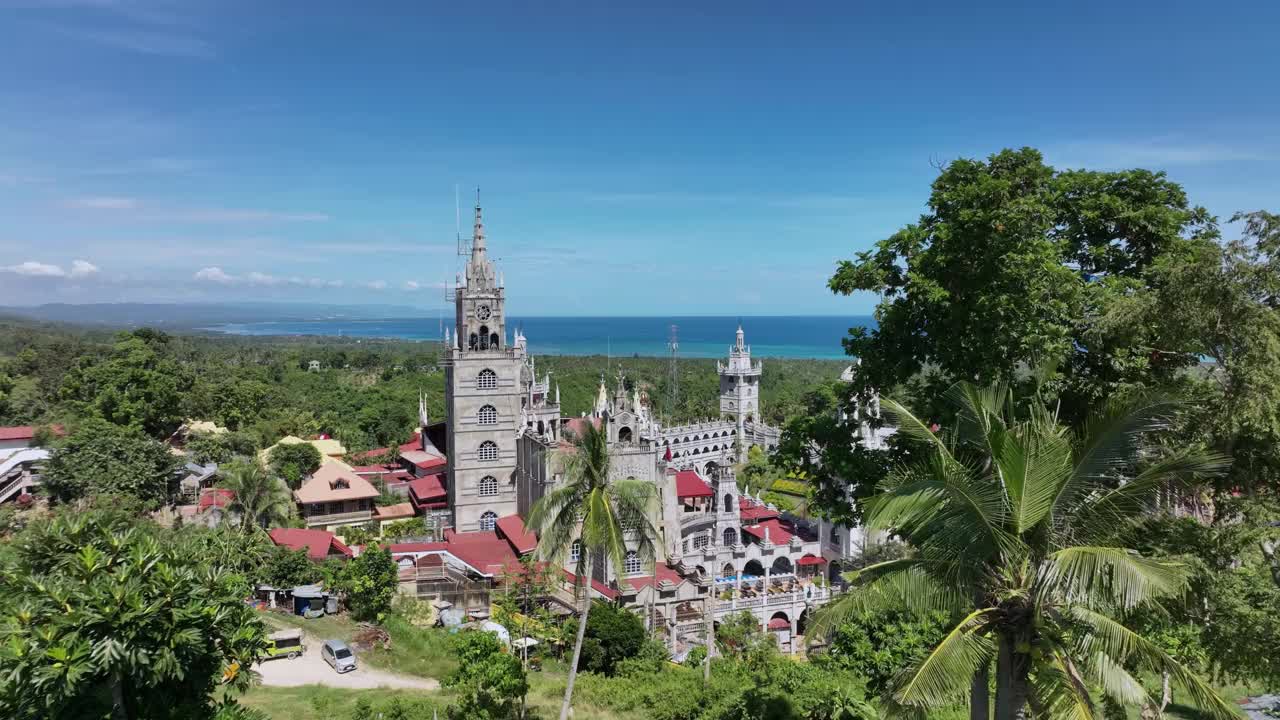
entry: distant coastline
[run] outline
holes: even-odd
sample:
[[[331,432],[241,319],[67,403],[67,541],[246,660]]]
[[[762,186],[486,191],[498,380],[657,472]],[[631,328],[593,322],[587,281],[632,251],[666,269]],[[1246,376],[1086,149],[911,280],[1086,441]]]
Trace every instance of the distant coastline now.
[[[531,352],[547,355],[598,355],[660,357],[668,355],[667,342],[671,325],[676,325],[680,357],[723,357],[732,341],[740,318],[720,316],[660,317],[513,317],[508,319],[508,332],[519,327],[527,338]],[[755,357],[837,359],[846,357],[841,342],[851,327],[872,327],[875,321],[869,316],[743,316],[740,320]],[[421,318],[290,320],[211,324],[199,330],[241,336],[332,336],[418,340],[439,340],[442,336],[441,319]]]

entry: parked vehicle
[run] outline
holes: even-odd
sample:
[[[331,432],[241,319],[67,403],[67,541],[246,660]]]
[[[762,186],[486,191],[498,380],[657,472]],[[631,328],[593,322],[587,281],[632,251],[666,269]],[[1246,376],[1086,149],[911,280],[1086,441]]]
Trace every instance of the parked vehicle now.
[[[268,636],[268,642],[267,659],[283,657],[294,659],[305,653],[306,648],[303,642],[303,632],[297,628],[292,630],[284,630],[273,633]]]
[[[321,654],[322,658],[340,674],[357,669],[356,657],[350,647],[345,643],[339,640],[328,640],[323,643]]]

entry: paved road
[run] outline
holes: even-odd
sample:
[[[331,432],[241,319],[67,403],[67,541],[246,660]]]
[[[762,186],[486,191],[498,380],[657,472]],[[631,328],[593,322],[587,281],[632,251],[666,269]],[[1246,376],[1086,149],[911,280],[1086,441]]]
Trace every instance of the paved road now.
[[[317,684],[330,687],[364,689],[383,687],[434,690],[439,688],[439,682],[433,679],[401,675],[365,667],[361,663],[357,670],[338,675],[321,657],[319,649],[322,641],[308,636],[306,640],[307,650],[304,655],[295,659],[282,658],[265,661],[256,665],[254,669],[261,674],[263,685],[270,686],[290,687]]]

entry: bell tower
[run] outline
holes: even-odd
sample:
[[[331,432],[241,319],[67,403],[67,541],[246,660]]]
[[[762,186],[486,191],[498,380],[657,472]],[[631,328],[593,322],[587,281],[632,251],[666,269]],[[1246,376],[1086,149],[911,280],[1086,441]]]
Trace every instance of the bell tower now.
[[[743,329],[739,323],[735,339],[735,345],[731,346],[727,363],[717,363],[720,379],[720,414],[734,421],[737,429],[736,440],[738,447],[738,462],[745,462],[750,441],[746,425],[759,422],[759,384],[762,373],[762,364],[751,360],[750,346],[746,345]]]
[[[455,326],[452,347],[447,347],[442,361],[446,376],[448,488],[447,493],[455,531],[493,531],[497,519],[517,512],[516,472],[517,454],[516,442],[521,418],[520,374],[526,357],[523,343],[507,345],[504,284],[488,254],[482,212],[477,195],[471,248],[465,270],[465,282],[454,290]]]

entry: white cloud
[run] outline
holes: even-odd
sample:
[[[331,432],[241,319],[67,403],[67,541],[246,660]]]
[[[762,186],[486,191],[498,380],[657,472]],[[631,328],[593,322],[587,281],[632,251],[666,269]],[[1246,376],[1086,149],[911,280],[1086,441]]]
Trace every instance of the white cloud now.
[[[200,281],[212,282],[220,284],[231,284],[236,282],[236,278],[226,273],[218,266],[203,268],[195,273],[194,279]]]
[[[69,276],[73,278],[81,278],[98,273],[100,268],[85,260],[78,259],[72,262]]]
[[[408,280],[403,284],[403,289],[409,291],[414,291],[418,290],[422,286],[417,282],[412,280]]]
[[[16,265],[0,267],[3,271],[31,277],[65,277],[67,273],[64,269],[59,266],[35,261],[27,261]]]
[[[387,288],[387,282],[384,280],[376,280],[365,283],[364,286],[369,289],[382,291]]]
[[[123,196],[83,196],[65,201],[68,207],[89,210],[124,211],[138,211],[129,215],[130,219],[209,223],[268,222],[326,222],[331,219],[327,213],[297,212],[232,208],[188,208],[156,207],[138,198]]]
[[[284,281],[274,276],[255,271],[247,274],[244,279],[249,285],[264,286],[273,286],[281,284]]]

